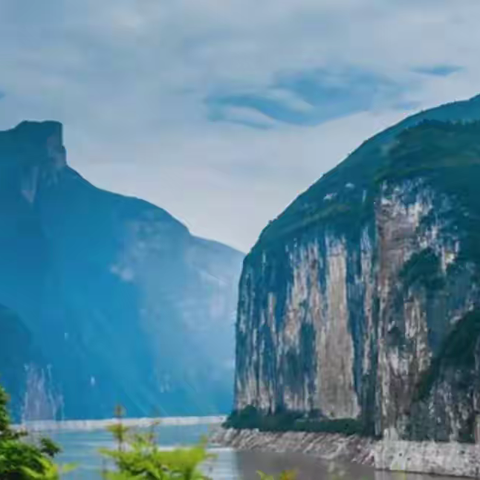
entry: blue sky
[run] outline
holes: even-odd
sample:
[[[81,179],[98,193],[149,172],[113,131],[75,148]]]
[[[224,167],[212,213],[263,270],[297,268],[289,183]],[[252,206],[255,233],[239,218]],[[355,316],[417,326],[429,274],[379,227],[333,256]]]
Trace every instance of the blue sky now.
[[[24,119],[55,119],[64,122],[70,164],[99,186],[148,199],[165,208],[187,224],[195,234],[219,240],[247,251],[254,243],[262,228],[299,194],[370,135],[417,110],[480,93],[479,35],[480,2],[476,0],[49,0],[0,0],[0,128],[9,128]]]

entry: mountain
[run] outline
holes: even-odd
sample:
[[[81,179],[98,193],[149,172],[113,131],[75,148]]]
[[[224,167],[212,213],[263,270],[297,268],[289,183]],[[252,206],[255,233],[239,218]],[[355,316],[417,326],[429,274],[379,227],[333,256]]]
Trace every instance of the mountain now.
[[[231,409],[233,373],[234,327],[238,283],[243,255],[227,246],[192,236],[186,227],[164,210],[144,201],[107,192],[93,186],[68,166],[62,138],[62,125],[56,122],[25,122],[10,131],[0,132],[0,304],[6,308],[0,311],[0,372],[14,397],[13,409],[31,420],[54,415],[69,419],[111,418],[115,404],[123,404],[129,416],[217,414]],[[18,353],[14,360],[7,351]]]
[[[274,222],[270,223],[245,261],[241,279],[237,329],[235,400],[236,415],[248,412],[264,416],[288,412],[316,419],[326,428],[354,422],[358,431],[390,439],[473,441],[480,405],[480,184],[480,96],[470,100],[449,104],[415,115],[369,140],[293,202]]]

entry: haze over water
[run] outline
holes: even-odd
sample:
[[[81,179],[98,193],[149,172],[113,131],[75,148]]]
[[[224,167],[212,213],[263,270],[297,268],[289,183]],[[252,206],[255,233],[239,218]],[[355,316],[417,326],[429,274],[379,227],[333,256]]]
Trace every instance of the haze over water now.
[[[377,472],[368,467],[336,462],[326,462],[307,456],[299,454],[283,454],[259,452],[241,452],[223,448],[211,448],[216,458],[203,468],[213,480],[258,480],[257,470],[263,471],[272,474],[277,474],[285,470],[296,470],[298,474],[298,480],[453,480],[446,477],[432,477],[424,475],[407,474],[403,473]],[[108,432],[100,431],[74,431],[53,433],[53,438],[61,444],[64,450],[59,459],[59,463],[78,463],[81,467],[68,476],[68,480],[98,480],[102,477],[98,474],[102,467],[102,460],[98,452],[101,447],[113,447],[111,436]],[[168,426],[159,427],[159,436],[160,444],[166,448],[171,448],[175,446],[193,444],[202,436],[208,434],[210,426],[206,425]]]

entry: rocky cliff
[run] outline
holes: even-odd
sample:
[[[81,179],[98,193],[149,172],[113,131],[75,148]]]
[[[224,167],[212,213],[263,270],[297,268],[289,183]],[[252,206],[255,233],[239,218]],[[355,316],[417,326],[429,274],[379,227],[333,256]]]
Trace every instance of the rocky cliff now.
[[[0,133],[0,303],[10,310],[9,325],[16,324],[15,338],[8,334],[8,328],[0,321],[0,376],[10,371],[8,386],[13,395],[15,412],[22,411],[30,419],[44,419],[56,415],[68,419],[100,418],[109,417],[117,403],[124,405],[130,416],[215,414],[229,411],[232,400],[234,334],[233,327],[237,298],[237,287],[243,255],[227,246],[195,237],[179,222],[164,210],[144,201],[107,192],[94,187],[68,166],[62,138],[62,125],[55,122],[25,122],[12,130]],[[12,357],[4,352],[18,352],[18,362],[12,367]],[[35,346],[35,354],[25,354],[30,344]]]
[[[450,104],[413,116],[368,141],[292,203],[290,207],[264,230],[257,244],[245,260],[240,288],[236,356],[236,411],[241,412],[250,406],[264,415],[280,412],[298,412],[323,421],[345,419],[356,420],[362,432],[393,439],[473,441],[480,404],[480,321],[479,298],[480,236],[480,122],[480,97],[467,101]]]

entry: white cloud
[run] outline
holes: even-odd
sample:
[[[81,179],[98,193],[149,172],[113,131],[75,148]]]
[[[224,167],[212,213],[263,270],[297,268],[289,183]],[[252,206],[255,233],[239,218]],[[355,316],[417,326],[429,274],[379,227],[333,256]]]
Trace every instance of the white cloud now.
[[[267,115],[263,114],[257,110],[248,107],[238,106],[226,106],[222,111],[222,120],[249,125],[254,127],[256,126],[260,128],[269,128],[274,127],[279,124]]]
[[[288,108],[292,110],[304,113],[312,112],[313,105],[309,103],[298,95],[291,91],[284,89],[279,88],[275,88],[270,90],[265,93],[265,98],[277,101]]]
[[[209,121],[205,98],[218,92],[262,92],[298,112],[308,111],[310,104],[288,89],[271,89],[280,75],[323,69],[330,71],[362,70],[402,86],[403,102],[417,102],[420,108],[474,95],[479,90],[480,68],[478,57],[480,3],[476,0],[263,0],[69,0],[51,0],[42,3],[25,0],[0,0],[0,91],[6,94],[0,101],[0,128],[7,128],[24,119],[54,118],[66,123],[66,138],[71,164],[97,184],[151,200],[187,222],[196,233],[248,249],[269,220],[279,214],[290,201],[364,139],[404,115],[386,101],[368,111],[313,127],[285,126],[250,108],[228,107],[228,115],[238,121],[275,127],[261,130]],[[447,77],[425,76],[412,71],[416,68],[453,64],[463,68]]]

